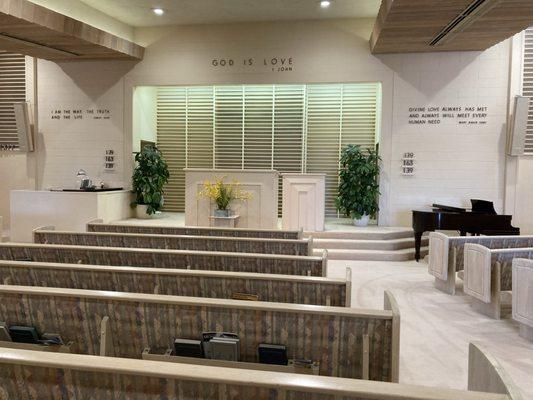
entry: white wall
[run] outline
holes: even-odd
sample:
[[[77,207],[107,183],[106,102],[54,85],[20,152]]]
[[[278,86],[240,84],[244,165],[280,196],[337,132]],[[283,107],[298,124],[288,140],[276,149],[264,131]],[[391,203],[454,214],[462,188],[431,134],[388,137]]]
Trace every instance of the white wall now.
[[[132,133],[133,137],[132,142],[132,150],[135,152],[140,150],[140,142],[143,140],[153,142],[157,142],[157,87],[138,87],[134,89],[133,100],[133,116]]]
[[[504,194],[503,173],[504,163],[502,159],[506,116],[509,43],[505,42],[484,53],[413,54],[374,56],[369,53],[368,41],[373,25],[372,19],[353,20],[284,22],[143,29],[136,30],[136,41],[147,46],[145,60],[135,65],[127,62],[89,62],[56,64],[45,61],[39,61],[39,93],[41,130],[40,161],[41,187],[64,186],[72,183],[77,168],[87,168],[93,177],[128,185],[131,172],[131,153],[139,143],[141,120],[133,121],[133,94],[137,86],[249,83],[300,83],[380,81],[383,88],[383,99],[380,149],[384,161],[382,177],[380,224],[385,225],[410,225],[410,209],[438,202],[465,204],[471,196],[492,199],[501,210]],[[462,127],[455,122],[425,129],[409,125],[407,119],[409,106],[460,105],[488,106],[488,124]],[[54,121],[49,118],[53,108],[100,107],[113,109],[113,118],[106,123]],[[102,171],[103,152],[109,146],[120,152],[120,165],[115,174],[107,175]],[[417,162],[415,177],[400,176],[399,160],[405,151],[414,151]],[[292,72],[279,72],[262,63],[275,57],[279,60],[292,58]],[[213,66],[212,61],[220,58],[236,60],[233,67]],[[254,66],[243,66],[243,59],[255,59]]]
[[[76,181],[76,173],[80,168],[85,170],[96,185],[102,181],[113,187],[124,186],[124,155],[123,151],[125,137],[131,135],[131,130],[125,133],[123,123],[124,114],[123,77],[132,66],[132,62],[71,62],[58,64],[40,59],[38,63],[39,76],[38,80],[39,126],[40,130],[38,145],[39,175],[40,189],[57,188],[72,188]],[[116,171],[108,172],[104,170],[105,150],[115,150]],[[74,112],[80,110],[82,119],[78,119]],[[58,114],[61,119],[54,119]]]
[[[126,101],[136,85],[320,82],[336,82],[381,81],[383,89],[383,114],[381,138],[381,151],[384,162],[382,177],[380,223],[386,225],[410,225],[410,211],[437,202],[468,206],[470,197],[493,200],[498,210],[502,211],[504,187],[504,162],[502,156],[506,129],[509,44],[505,42],[485,52],[387,55],[374,57],[368,50],[368,41],[373,25],[373,20],[355,20],[246,24],[144,29],[136,30],[136,41],[147,46],[146,58],[126,78]],[[436,126],[422,128],[408,124],[409,108],[425,106],[488,106],[487,124],[460,126],[456,120]],[[263,58],[293,57],[293,72],[275,72],[262,64]],[[416,172],[412,178],[400,175],[400,159],[406,151],[415,152]],[[234,67],[214,67],[212,59],[234,59]],[[260,63],[251,67],[241,64],[246,58],[253,58]],[[126,127],[131,119],[126,113]],[[127,114],[132,109],[130,103],[126,108]]]
[[[394,100],[392,146],[392,158],[390,209],[395,224],[408,225],[411,219],[411,210],[435,203],[463,206],[469,206],[471,197],[494,201],[497,212],[503,212],[505,161],[504,157],[507,120],[507,98],[509,59],[509,42],[505,42],[482,53],[457,53],[417,54],[381,57],[394,70]],[[473,118],[465,119],[468,123],[479,122],[475,124],[459,124],[457,118],[443,118],[443,112],[438,113],[441,124],[409,125],[409,108],[418,106],[449,107],[470,107],[488,107],[486,124],[479,124],[484,118],[477,119]],[[415,176],[401,176],[401,158],[405,152],[415,152]]]

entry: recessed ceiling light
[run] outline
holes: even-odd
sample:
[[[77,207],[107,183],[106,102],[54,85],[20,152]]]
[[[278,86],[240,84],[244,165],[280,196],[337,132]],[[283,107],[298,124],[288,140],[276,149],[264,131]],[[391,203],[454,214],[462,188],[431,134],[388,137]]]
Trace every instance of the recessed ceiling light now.
[[[158,15],[159,16],[163,15],[164,14],[164,10],[161,8],[153,8],[152,10],[154,14]]]
[[[329,0],[324,0],[320,1],[320,7],[323,8],[327,8],[331,5],[331,1]]]

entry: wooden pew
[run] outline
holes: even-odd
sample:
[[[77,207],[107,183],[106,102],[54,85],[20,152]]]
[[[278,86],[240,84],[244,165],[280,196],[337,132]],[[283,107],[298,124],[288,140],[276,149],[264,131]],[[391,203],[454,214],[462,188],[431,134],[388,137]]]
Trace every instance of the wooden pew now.
[[[294,275],[327,276],[327,252],[322,257],[310,256],[297,256],[242,253],[233,253],[198,251],[102,247],[96,246],[78,246],[14,243],[2,243],[0,247],[0,259],[6,260],[71,263],[98,265],[145,267],[152,268],[198,269],[209,270]]]
[[[520,335],[526,339],[533,341],[533,260],[529,259],[514,258],[512,268],[512,278],[513,294],[512,313],[513,319],[519,323],[520,327]]]
[[[238,293],[257,295],[261,301],[338,306],[350,307],[351,281],[351,272],[349,268],[346,280],[316,277],[251,273],[132,267],[100,266],[71,264],[6,261],[0,260],[0,284],[24,286],[38,286],[143,293],[216,298],[229,298]]]
[[[469,354],[469,391],[452,389],[318,376],[312,377],[278,372],[248,371],[244,375],[240,369],[182,364],[70,354],[46,354],[45,358],[41,352],[0,348],[0,384],[6,396],[11,399],[22,398],[31,400],[44,399],[56,399],[75,400],[94,398],[101,400],[114,400],[120,398],[136,400],[158,400],[162,398],[206,400],[221,399],[316,400],[513,400],[523,400],[519,391],[500,365],[489,355],[475,345],[471,344]]]
[[[172,249],[198,251],[238,252],[251,253],[299,255],[305,256],[312,255],[312,239],[280,239],[258,238],[230,237],[184,235],[171,235],[105,232],[77,232],[55,231],[53,227],[36,228],[33,233],[34,243],[114,247],[165,249]]]
[[[533,258],[533,248],[490,249],[482,245],[471,243],[467,243],[464,247],[464,292],[472,297],[472,306],[478,311],[493,318],[498,319],[510,313],[511,309],[512,273],[512,262],[514,258]]]
[[[185,235],[214,236],[221,237],[221,236],[254,238],[303,239],[303,231],[277,230],[238,228],[205,227],[179,226],[159,226],[144,224],[103,224],[100,219],[87,223],[87,232],[107,232],[130,233],[173,235]]]
[[[454,295],[456,290],[456,273],[463,270],[464,251],[463,251],[465,243],[476,243],[492,249],[503,248],[522,248],[533,247],[533,236],[477,236],[451,237],[439,232],[431,232],[429,236],[429,259],[428,272],[435,277],[435,287],[443,292]]]
[[[101,354],[100,348],[113,350],[113,356],[140,359],[144,348],[167,350],[176,338],[199,339],[203,331],[220,331],[237,333],[240,338],[241,362],[258,362],[257,346],[262,343],[285,344],[291,359],[303,358],[319,362],[320,375],[350,378],[361,378],[383,381],[398,381],[399,355],[399,314],[395,301],[389,293],[385,293],[387,310],[373,310],[305,305],[127,293],[51,288],[0,285],[0,320],[10,325],[33,325],[41,332],[58,332],[65,341],[72,342],[70,347],[73,353],[94,355]],[[109,317],[106,336],[113,343],[105,345],[100,339],[104,317]]]

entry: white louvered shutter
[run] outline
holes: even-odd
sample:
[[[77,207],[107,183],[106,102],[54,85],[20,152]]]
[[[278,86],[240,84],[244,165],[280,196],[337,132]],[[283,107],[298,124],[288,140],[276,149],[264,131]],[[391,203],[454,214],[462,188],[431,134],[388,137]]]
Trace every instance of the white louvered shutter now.
[[[528,28],[525,32],[524,52],[523,73],[523,96],[533,97],[533,28]],[[533,101],[529,108],[529,112],[525,145],[525,153],[528,154],[533,155]]]
[[[169,162],[172,177],[166,188],[165,209],[169,211],[184,211],[184,168],[251,169],[274,169],[282,172],[327,172],[326,195],[326,216],[337,216],[334,204],[338,186],[338,169],[339,157],[342,147],[350,143],[359,144],[368,148],[374,147],[377,127],[380,88],[378,84],[324,84],[320,85],[242,85],[177,88],[158,88],[158,143]]]
[[[21,55],[0,51],[0,150],[5,149],[14,149],[18,148],[18,140],[13,103],[22,102],[26,101],[26,78],[25,57]]]
[[[244,117],[243,86],[215,86],[215,137],[214,141],[215,145],[215,169],[242,169],[243,161],[243,133]]]
[[[169,181],[164,189],[164,209],[168,211],[183,211],[185,206],[184,190],[185,184],[185,175],[183,169],[186,165],[186,95],[187,89],[180,87],[163,87],[158,89],[157,94],[157,133],[158,147],[162,152],[168,164],[170,175]]]

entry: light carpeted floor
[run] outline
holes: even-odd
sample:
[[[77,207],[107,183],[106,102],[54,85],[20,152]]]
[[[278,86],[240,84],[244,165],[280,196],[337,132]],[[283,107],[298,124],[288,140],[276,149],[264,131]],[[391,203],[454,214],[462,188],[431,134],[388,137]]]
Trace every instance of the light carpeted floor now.
[[[533,342],[529,342],[519,336],[518,326],[512,319],[494,320],[476,312],[470,307],[469,299],[459,287],[457,296],[450,296],[434,289],[432,276],[427,273],[427,263],[401,262],[338,261],[330,260],[328,275],[332,277],[345,277],[346,267],[352,267],[353,280],[352,289],[352,307],[383,308],[383,290],[390,290],[394,295],[399,305],[401,316],[401,348],[400,383],[467,389],[468,344],[472,341],[479,342],[498,359],[522,391],[525,399],[533,399]]]

